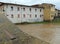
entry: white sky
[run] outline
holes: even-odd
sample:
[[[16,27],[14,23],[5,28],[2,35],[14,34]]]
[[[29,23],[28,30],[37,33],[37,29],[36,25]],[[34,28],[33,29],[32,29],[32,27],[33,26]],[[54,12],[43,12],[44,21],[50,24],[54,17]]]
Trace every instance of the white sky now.
[[[45,3],[51,3],[56,5],[56,8],[60,9],[60,0],[0,0],[0,2],[10,2],[8,3],[12,2],[10,3],[16,3],[28,5],[38,4]]]

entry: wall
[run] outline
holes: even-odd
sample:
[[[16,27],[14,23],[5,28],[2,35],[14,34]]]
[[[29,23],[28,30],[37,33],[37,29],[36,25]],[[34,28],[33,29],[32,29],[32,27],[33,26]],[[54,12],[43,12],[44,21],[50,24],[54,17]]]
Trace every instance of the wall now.
[[[47,5],[43,5],[44,9],[44,20],[47,21],[52,21],[54,19],[55,13],[55,6],[53,6],[46,4]]]
[[[43,14],[44,16],[43,12],[43,8],[37,8],[36,7],[37,11],[35,12],[35,8],[32,7],[19,6],[11,5],[4,5],[5,13],[5,15],[8,15],[7,18],[14,23],[15,23],[28,22],[39,22],[43,21]],[[13,6],[13,11],[11,11],[11,6]],[[17,12],[17,7],[19,7],[20,10],[18,11]],[[14,18],[11,18],[12,13],[14,16]],[[25,8],[25,11],[23,11],[23,8]],[[18,19],[18,13],[20,17]],[[25,13],[25,19],[23,16]],[[31,13],[29,9],[31,8]],[[35,17],[35,15],[36,13],[37,17]],[[40,13],[40,9],[42,10]],[[30,17],[31,14],[31,19]],[[42,15],[41,17],[39,16]]]
[[[55,12],[55,6],[51,6],[51,10],[50,17],[51,20],[54,20]]]
[[[49,9],[46,5],[44,11],[44,20],[50,20],[50,7]]]

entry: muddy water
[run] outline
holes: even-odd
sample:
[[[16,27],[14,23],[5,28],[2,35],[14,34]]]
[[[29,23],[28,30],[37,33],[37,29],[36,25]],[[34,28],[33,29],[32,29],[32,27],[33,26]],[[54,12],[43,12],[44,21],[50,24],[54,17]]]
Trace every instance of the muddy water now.
[[[17,25],[17,27],[18,27],[23,31],[26,33],[28,33],[28,34],[38,38],[48,42],[52,44],[60,44],[60,25],[56,24],[29,24],[25,25]]]

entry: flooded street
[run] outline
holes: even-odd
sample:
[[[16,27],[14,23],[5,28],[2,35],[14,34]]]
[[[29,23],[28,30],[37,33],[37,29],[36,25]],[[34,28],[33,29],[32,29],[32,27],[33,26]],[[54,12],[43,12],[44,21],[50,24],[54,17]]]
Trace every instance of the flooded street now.
[[[40,39],[44,41],[46,41],[50,43],[51,44],[60,44],[60,25],[54,24],[25,24],[27,25],[23,24],[25,25],[15,25],[18,27],[24,32],[29,34],[30,35]]]

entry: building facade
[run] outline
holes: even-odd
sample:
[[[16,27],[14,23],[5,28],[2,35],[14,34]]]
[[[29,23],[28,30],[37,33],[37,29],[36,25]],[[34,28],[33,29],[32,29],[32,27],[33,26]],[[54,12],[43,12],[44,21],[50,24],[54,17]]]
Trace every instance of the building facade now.
[[[51,4],[42,3],[44,4],[41,5],[45,8],[44,11],[44,20],[46,21],[50,21],[54,20],[55,12],[55,5]]]
[[[60,10],[58,10],[58,15],[60,18]]]
[[[8,19],[14,23],[18,23],[27,22],[42,22],[43,20],[43,16],[44,14],[43,9],[45,8],[41,7],[36,7],[23,5],[16,4],[8,3],[4,3],[0,2],[0,11],[4,12],[5,16],[7,16]]]
[[[32,6],[44,7],[44,21],[52,21],[54,19],[55,13],[55,5],[47,3],[45,3],[41,4],[34,5]]]
[[[56,9],[55,10],[55,18],[60,18],[60,10]]]

